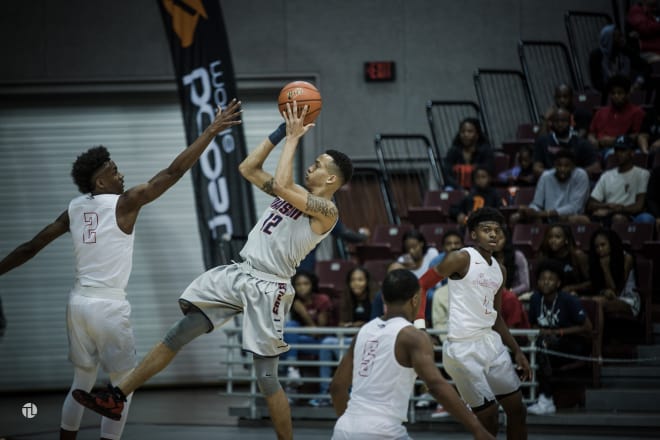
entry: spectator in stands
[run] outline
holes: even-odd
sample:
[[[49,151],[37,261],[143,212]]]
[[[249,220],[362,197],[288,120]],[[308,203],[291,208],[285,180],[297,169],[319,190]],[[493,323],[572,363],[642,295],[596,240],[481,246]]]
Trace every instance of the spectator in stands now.
[[[530,325],[528,319],[527,314],[521,302],[518,298],[518,294],[530,291],[529,274],[529,269],[526,258],[519,250],[514,250],[511,238],[511,234],[507,228],[500,235],[493,255],[498,262],[506,269],[507,276],[505,285],[502,290],[502,299],[500,311],[505,322],[510,329],[529,329]],[[517,338],[519,344],[527,339],[525,338]],[[520,293],[513,291],[514,286]]]
[[[632,90],[644,88],[651,73],[651,69],[648,63],[638,55],[638,51],[629,46],[620,30],[613,24],[608,24],[601,29],[600,36],[600,47],[591,52],[589,60],[591,82],[593,87],[606,95],[606,84],[613,75],[621,75],[631,80],[631,86]]]
[[[514,248],[512,240],[511,229],[505,228],[502,235],[498,240],[498,247],[494,254],[496,258],[505,267],[507,275],[506,280],[505,289],[518,296],[531,290],[529,269],[529,265],[525,256],[522,251]]]
[[[631,6],[628,13],[627,21],[631,29],[638,34],[640,49],[640,55],[649,63],[654,63],[660,61],[660,23],[658,20],[657,0],[644,0]]]
[[[592,110],[579,107],[575,104],[574,92],[571,86],[567,84],[560,84],[555,88],[554,95],[554,104],[543,114],[543,121],[538,133],[539,136],[550,133],[553,123],[552,119],[558,109],[563,109],[569,112],[571,116],[570,125],[575,133],[581,138],[586,138],[591,120],[592,116]]]
[[[290,318],[284,327],[288,328],[309,327],[323,327],[331,324],[332,308],[331,299],[325,294],[318,292],[318,277],[313,273],[299,270],[292,278],[291,282],[295,292],[295,297],[290,312]],[[319,342],[319,337],[312,335],[285,331],[284,339],[287,344],[313,344]],[[318,349],[310,350],[293,347],[280,358],[284,360],[297,360],[299,352],[310,353],[314,355],[318,355]],[[289,366],[287,370],[287,376],[293,385],[301,377],[299,369],[294,366]]]
[[[614,149],[618,162],[618,166],[603,173],[592,190],[587,206],[587,210],[593,220],[607,225],[618,222],[654,223],[655,219],[650,214],[643,212],[645,205],[645,199],[649,177],[649,170],[634,166],[633,159],[635,147],[634,141],[630,138],[625,136],[619,136],[614,145]]]
[[[531,186],[535,184],[537,180],[533,166],[533,148],[528,143],[520,146],[515,156],[515,166],[505,171],[501,172],[498,176],[499,182],[507,184],[509,186]]]
[[[534,171],[537,176],[541,176],[542,173],[553,166],[556,153],[561,149],[569,149],[574,153],[576,166],[585,169],[590,176],[597,175],[602,171],[598,153],[590,143],[584,139],[579,137],[575,131],[571,126],[571,116],[569,111],[559,107],[551,117],[553,122],[549,133],[538,137],[535,142],[533,159],[534,163]]]
[[[604,158],[611,154],[611,148],[617,138],[622,135],[628,135],[636,141],[644,118],[644,110],[638,106],[630,103],[630,96],[631,82],[627,77],[615,75],[609,79],[607,86],[610,102],[608,106],[599,109],[595,114],[591,122],[588,138],[591,144],[600,151]]]
[[[559,263],[562,269],[562,290],[573,295],[586,294],[590,286],[588,268],[588,258],[587,254],[577,247],[571,228],[567,225],[563,224],[555,224],[548,227],[545,232],[542,242],[539,249],[539,259],[553,260]]]
[[[438,255],[438,250],[434,247],[429,246],[423,234],[418,229],[412,229],[403,233],[402,240],[402,246],[404,254],[399,257],[397,261],[403,265],[405,269],[412,271],[418,277],[424,274],[429,267],[430,262]]]
[[[529,317],[532,328],[540,329],[540,335],[536,342],[540,349],[546,349],[573,355],[585,356],[589,354],[590,346],[588,338],[592,325],[578,298],[562,290],[562,278],[564,273],[559,263],[553,260],[544,260],[539,263],[537,271],[537,288],[530,299],[529,312]],[[546,354],[541,352],[538,356],[539,366],[537,370],[537,378],[539,382],[539,398],[536,403],[528,407],[528,413],[536,415],[548,415],[556,412],[553,396],[551,382],[552,377],[561,372],[563,367],[573,363],[573,359]]]
[[[503,204],[501,195],[491,184],[491,176],[488,169],[482,165],[477,165],[474,169],[472,175],[472,186],[469,193],[459,202],[450,208],[450,217],[460,225],[465,225],[468,216],[473,212],[482,207],[486,206],[496,208],[500,208]],[[425,271],[420,271],[419,276],[424,274]]]
[[[370,273],[362,267],[355,267],[347,274],[346,285],[341,297],[340,313],[338,326],[343,327],[360,327],[370,320],[372,303],[374,299],[375,289],[371,281]],[[328,336],[322,339],[322,345],[327,347],[320,350],[319,360],[323,362],[329,362],[333,360],[333,355],[337,360],[341,358],[340,349],[330,348],[340,343],[337,336]],[[320,394],[328,394],[329,381],[332,375],[332,368],[328,365],[320,365],[320,377],[328,380],[320,383]],[[330,406],[331,402],[327,398],[309,400],[309,404],[315,407]],[[345,338],[346,347],[351,343],[352,338]]]
[[[635,264],[633,255],[625,250],[621,240],[617,233],[610,229],[600,229],[592,235],[589,253],[589,269],[592,297],[602,304],[605,317],[611,313],[628,313],[632,316],[637,316],[641,307],[641,300],[637,289],[634,268]]]
[[[555,155],[554,168],[544,171],[540,178],[536,187],[532,203],[528,206],[523,206],[515,213],[511,215],[510,221],[511,225],[521,222],[550,222],[586,223],[590,220],[583,213],[589,193],[589,179],[586,171],[575,166],[575,155],[570,149],[560,149]]]
[[[472,184],[471,179],[473,168],[477,165],[485,165],[493,175],[494,171],[494,157],[493,152],[488,140],[482,130],[479,120],[475,118],[466,118],[459,124],[459,130],[454,139],[443,162],[444,176],[446,189],[470,189]]]
[[[655,105],[651,109],[646,112],[637,141],[638,146],[640,151],[650,155],[650,161],[660,150],[660,99],[658,99]]]
[[[660,239],[660,166],[651,169],[650,176],[648,183],[646,198],[647,212],[655,218],[656,230],[656,234]]]
[[[327,239],[342,240],[348,243],[361,243],[367,240],[370,235],[369,229],[365,227],[360,227],[357,232],[349,228],[340,220],[338,220],[331,232],[331,237],[326,237]],[[316,269],[317,253],[319,249],[325,242],[325,239],[315,247],[303,260],[298,267],[298,269],[310,272],[314,272]]]

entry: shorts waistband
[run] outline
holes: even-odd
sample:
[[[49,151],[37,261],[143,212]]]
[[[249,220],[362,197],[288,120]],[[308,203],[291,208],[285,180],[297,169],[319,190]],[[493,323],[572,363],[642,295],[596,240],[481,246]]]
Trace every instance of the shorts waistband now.
[[[470,336],[457,338],[458,337],[452,337],[448,336],[447,339],[450,342],[466,342],[470,341],[479,340],[483,338],[487,335],[492,334],[490,333],[495,331],[491,329],[485,329],[477,332]]]
[[[280,277],[276,275],[263,272],[254,268],[248,261],[246,261],[239,263],[235,263],[240,266],[243,271],[257,278],[267,281],[287,284],[291,281],[289,279]]]
[[[126,293],[124,289],[102,287],[98,287],[82,286],[77,284],[72,290],[71,295],[77,295],[86,297],[103,299],[124,300],[126,299]]]

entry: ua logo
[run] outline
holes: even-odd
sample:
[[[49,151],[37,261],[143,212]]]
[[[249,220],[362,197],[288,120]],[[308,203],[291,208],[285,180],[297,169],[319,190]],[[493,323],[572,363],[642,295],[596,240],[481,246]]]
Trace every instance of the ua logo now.
[[[172,28],[179,38],[181,43],[181,48],[186,48],[193,44],[196,27],[200,16],[207,20],[208,17],[201,0],[162,0],[163,7],[172,18]]]

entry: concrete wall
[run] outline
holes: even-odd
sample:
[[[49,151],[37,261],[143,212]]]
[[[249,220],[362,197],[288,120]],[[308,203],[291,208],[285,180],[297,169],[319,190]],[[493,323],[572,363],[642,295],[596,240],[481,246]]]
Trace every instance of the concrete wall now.
[[[373,137],[379,132],[429,133],[423,109],[428,99],[476,99],[471,75],[478,68],[519,68],[516,44],[519,39],[567,41],[563,15],[568,10],[612,13],[610,0],[453,0],[221,0],[237,76],[314,74],[318,76],[324,100],[324,108],[317,127],[323,145],[349,150],[357,157],[373,157]],[[4,59],[0,66],[0,85],[14,82],[83,83],[116,79],[136,82],[173,78],[173,69],[156,0],[74,0],[66,1],[23,0],[4,3],[0,21],[0,37]],[[363,62],[368,60],[394,60],[397,64],[397,80],[393,83],[364,83]]]

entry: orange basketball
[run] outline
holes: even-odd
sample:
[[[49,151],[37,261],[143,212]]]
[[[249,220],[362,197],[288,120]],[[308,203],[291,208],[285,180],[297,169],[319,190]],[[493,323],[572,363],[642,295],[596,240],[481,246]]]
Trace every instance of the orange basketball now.
[[[322,107],[322,101],[320,93],[314,85],[305,81],[294,81],[284,86],[279,93],[278,102],[278,107],[280,114],[286,110],[286,103],[293,105],[293,101],[297,101],[298,111],[301,112],[304,105],[308,105],[309,109],[304,121],[304,125],[312,123],[316,119],[320,112]]]

